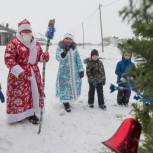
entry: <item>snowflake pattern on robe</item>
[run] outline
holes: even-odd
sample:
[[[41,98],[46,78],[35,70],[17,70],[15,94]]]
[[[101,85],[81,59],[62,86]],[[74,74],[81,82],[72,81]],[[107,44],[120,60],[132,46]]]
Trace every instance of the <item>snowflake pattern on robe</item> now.
[[[65,58],[63,58],[62,59],[61,54],[64,50],[62,48],[58,47],[56,51],[56,60],[59,61],[59,66],[57,78],[56,85],[56,96],[59,97],[60,101],[64,103],[65,102],[71,102],[77,99],[81,93],[81,88],[82,82],[79,76],[79,72],[83,71],[83,67],[80,56],[78,52],[77,48],[73,49],[70,49],[67,54]]]

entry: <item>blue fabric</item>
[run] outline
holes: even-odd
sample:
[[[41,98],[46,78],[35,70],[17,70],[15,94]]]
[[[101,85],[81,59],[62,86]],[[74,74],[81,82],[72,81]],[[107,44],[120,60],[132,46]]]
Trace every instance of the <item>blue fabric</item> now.
[[[132,60],[131,59],[127,60],[126,61],[123,57],[122,60],[118,62],[116,68],[115,73],[117,76],[117,82],[119,82],[123,74],[128,74],[130,69],[134,63],[130,61]]]
[[[55,28],[53,27],[49,27],[46,33],[46,37],[49,39],[53,39],[55,31]]]
[[[110,91],[111,93],[119,89],[118,88],[118,87],[113,84],[111,84],[110,87]]]
[[[83,67],[80,56],[78,52],[77,48],[73,49],[71,48],[67,53],[64,59],[63,57],[62,59],[61,54],[64,50],[63,48],[59,47],[58,47],[56,51],[56,59],[59,63],[59,67],[58,72],[56,84],[56,96],[60,98],[60,101],[64,103],[65,102],[70,102],[76,100],[81,93],[81,86],[82,82],[79,75],[79,72],[83,71]]]
[[[134,96],[134,99],[138,101],[138,100],[141,101],[142,101],[146,104],[153,104],[153,99],[151,98],[144,97],[142,94],[136,93],[138,94]]]

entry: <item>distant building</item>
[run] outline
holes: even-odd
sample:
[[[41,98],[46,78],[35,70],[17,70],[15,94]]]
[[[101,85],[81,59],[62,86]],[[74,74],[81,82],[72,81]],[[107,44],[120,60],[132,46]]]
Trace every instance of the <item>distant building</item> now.
[[[6,26],[0,24],[0,45],[6,45],[10,40],[16,36],[16,31],[12,29],[10,29],[8,24],[6,24]]]
[[[111,36],[109,37],[105,37],[104,40],[104,46],[112,45],[117,46],[119,38],[114,36],[113,37]]]

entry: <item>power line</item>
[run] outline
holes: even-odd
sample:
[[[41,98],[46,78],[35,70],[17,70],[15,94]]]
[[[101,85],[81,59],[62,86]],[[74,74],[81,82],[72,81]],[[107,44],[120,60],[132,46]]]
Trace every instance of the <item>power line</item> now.
[[[99,11],[99,8],[96,8],[90,15],[87,16],[86,18],[84,18],[84,20],[82,22],[84,22],[93,16]],[[103,5],[103,8],[109,7],[109,6],[113,5],[118,2],[121,1],[121,0],[114,0],[109,2],[111,2],[105,5]],[[107,1],[107,0],[106,0]],[[122,0],[123,1],[123,0]]]
[[[90,14],[82,20],[83,21],[75,25],[75,26],[72,28],[71,29],[75,29],[77,28],[80,27],[81,24],[82,24],[82,22],[85,23],[88,20],[91,19],[99,11],[99,8],[97,8]],[[108,3],[109,4],[103,5],[103,8],[109,7],[109,6],[113,5],[118,2],[121,1],[121,0],[113,0],[113,1],[110,1],[110,3]],[[108,2],[108,0],[104,1],[105,2],[107,1]],[[122,0],[123,1],[123,0]]]
[[[71,31],[76,31],[77,28],[78,30],[79,26],[81,28],[82,23],[84,26],[84,22],[85,23],[93,17],[99,10],[98,6],[95,10],[82,20],[83,21],[77,24],[71,28],[70,27]],[[106,0],[103,2],[103,8],[106,8],[115,4],[121,1],[122,0],[109,0],[111,1]],[[109,2],[106,4],[104,4],[105,2]]]
[[[83,21],[85,21],[92,17],[93,16],[98,12],[99,8],[96,8],[92,13],[85,18],[84,19]]]
[[[81,26],[83,22],[84,23],[88,21],[87,20],[91,19],[99,10],[99,8],[96,8],[93,12],[82,20],[83,21],[77,24],[73,27],[72,26],[71,30],[74,30]]]

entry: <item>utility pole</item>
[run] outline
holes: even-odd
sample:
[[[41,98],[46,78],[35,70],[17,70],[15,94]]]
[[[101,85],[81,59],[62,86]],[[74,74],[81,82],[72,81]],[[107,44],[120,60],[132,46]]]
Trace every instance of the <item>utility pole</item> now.
[[[100,21],[101,35],[101,43],[102,47],[101,45],[102,49],[102,52],[104,52],[104,47],[103,38],[103,34],[102,21],[102,13],[101,12],[102,4],[99,4],[99,11]]]
[[[82,21],[82,32],[83,36],[82,34],[83,38],[83,48],[85,48],[85,38],[84,40],[85,36],[84,33],[85,35],[84,30],[84,25]]]

